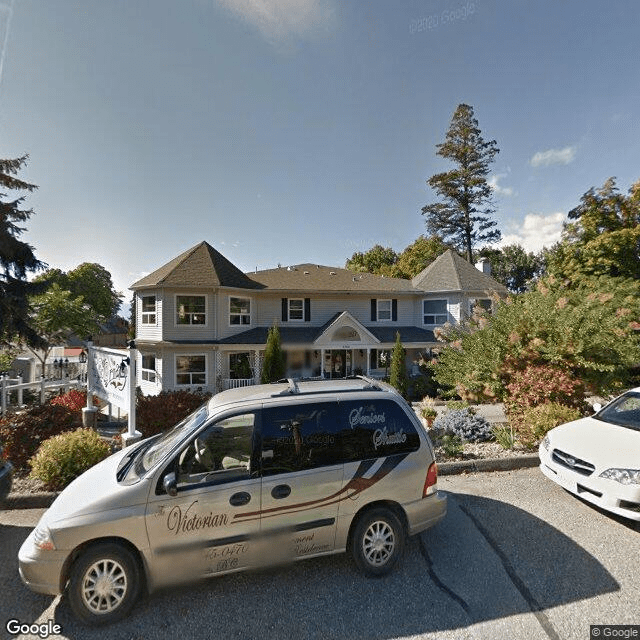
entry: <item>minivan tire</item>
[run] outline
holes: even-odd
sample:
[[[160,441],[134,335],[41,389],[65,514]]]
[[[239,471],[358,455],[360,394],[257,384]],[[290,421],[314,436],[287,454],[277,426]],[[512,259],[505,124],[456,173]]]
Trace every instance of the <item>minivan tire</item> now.
[[[351,551],[357,566],[365,574],[372,577],[379,577],[385,575],[391,571],[403,553],[405,540],[405,533],[402,524],[396,515],[390,509],[383,507],[377,507],[363,513],[352,532]]]
[[[115,543],[100,543],[90,547],[77,558],[71,569],[68,593],[69,603],[76,616],[85,623],[92,626],[99,626],[116,622],[128,614],[136,601],[140,590],[140,574],[137,562],[132,553],[125,546]]]

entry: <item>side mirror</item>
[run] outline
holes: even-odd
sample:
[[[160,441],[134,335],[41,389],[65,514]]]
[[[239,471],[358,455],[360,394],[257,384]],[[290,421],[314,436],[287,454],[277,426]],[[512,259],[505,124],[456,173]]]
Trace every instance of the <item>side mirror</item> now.
[[[166,492],[169,496],[173,497],[177,496],[177,481],[175,472],[170,472],[164,477],[163,482],[163,487]]]
[[[595,413],[599,412],[602,408],[602,405],[599,403],[594,403],[592,406]]]

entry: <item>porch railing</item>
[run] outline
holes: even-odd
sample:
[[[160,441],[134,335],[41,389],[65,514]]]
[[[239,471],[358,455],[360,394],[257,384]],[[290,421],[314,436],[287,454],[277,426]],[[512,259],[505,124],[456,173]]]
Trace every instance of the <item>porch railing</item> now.
[[[245,387],[254,385],[256,381],[252,378],[244,379],[236,379],[225,378],[223,381],[223,390]]]

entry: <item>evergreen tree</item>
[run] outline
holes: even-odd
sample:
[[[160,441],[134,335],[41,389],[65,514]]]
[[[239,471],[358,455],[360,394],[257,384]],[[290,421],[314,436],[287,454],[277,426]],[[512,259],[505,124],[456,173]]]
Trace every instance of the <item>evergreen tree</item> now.
[[[406,397],[408,388],[408,378],[405,363],[405,354],[403,346],[400,340],[400,333],[397,332],[394,348],[392,352],[390,370],[390,384],[404,397]]]
[[[281,348],[280,333],[276,324],[269,329],[262,366],[261,383],[265,384],[277,381],[285,377],[286,370],[283,352]]]
[[[24,196],[13,199],[8,198],[6,191],[24,191],[31,192],[36,189],[36,185],[25,182],[15,177],[28,160],[28,154],[16,159],[0,159],[0,342],[7,343],[18,340],[24,340],[32,347],[44,346],[44,341],[30,323],[29,314],[29,296],[38,294],[47,286],[42,283],[27,282],[27,274],[43,269],[45,265],[36,258],[32,247],[18,239],[25,229],[21,224],[26,222],[33,213],[33,209],[21,209]]]
[[[490,215],[494,212],[492,204],[492,190],[487,181],[490,165],[498,151],[496,140],[486,142],[483,138],[471,106],[461,103],[455,111],[444,143],[438,144],[437,155],[452,161],[458,166],[454,169],[433,176],[426,182],[441,196],[442,201],[423,207],[422,213],[426,218],[426,227],[431,234],[441,236],[445,242],[449,242],[466,255],[468,261],[473,263],[473,247],[481,242],[497,242],[501,235]]]

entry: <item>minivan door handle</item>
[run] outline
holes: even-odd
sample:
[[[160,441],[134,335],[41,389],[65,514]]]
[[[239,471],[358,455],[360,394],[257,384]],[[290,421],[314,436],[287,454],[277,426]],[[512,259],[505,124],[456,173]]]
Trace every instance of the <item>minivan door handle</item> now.
[[[277,485],[272,489],[271,494],[274,499],[280,499],[285,498],[289,496],[291,492],[291,486],[284,484],[282,485]]]
[[[239,492],[234,494],[230,497],[229,502],[232,506],[241,506],[245,505],[249,503],[251,499],[251,495],[246,492]]]

